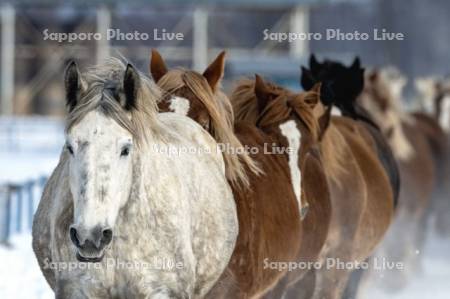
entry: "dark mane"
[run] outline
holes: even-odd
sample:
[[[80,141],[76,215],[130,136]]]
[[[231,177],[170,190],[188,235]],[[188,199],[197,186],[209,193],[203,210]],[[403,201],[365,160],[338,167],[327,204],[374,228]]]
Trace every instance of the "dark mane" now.
[[[321,100],[323,104],[327,106],[334,105],[340,109],[343,115],[354,119],[363,121],[377,128],[379,128],[372,119],[367,111],[356,102],[358,97],[364,89],[364,68],[361,68],[359,58],[356,58],[351,66],[347,67],[340,62],[326,59],[324,62],[320,63],[316,60],[315,56],[311,55],[309,65],[310,68],[302,67],[301,82],[302,87],[306,90],[310,90],[316,83],[322,82],[321,95]]]

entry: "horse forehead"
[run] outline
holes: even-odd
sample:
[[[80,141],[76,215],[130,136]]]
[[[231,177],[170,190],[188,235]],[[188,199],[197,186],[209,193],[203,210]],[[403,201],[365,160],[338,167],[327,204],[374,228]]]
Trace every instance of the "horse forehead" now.
[[[112,119],[106,116],[102,113],[98,111],[91,111],[77,124],[76,124],[72,130],[79,141],[88,141],[93,139],[99,141],[103,141],[112,140],[118,137],[125,137],[131,134],[119,125]]]
[[[301,133],[297,126],[296,122],[293,120],[289,120],[279,125],[280,130],[282,135],[286,138],[291,149],[288,153],[288,160],[291,182],[293,189],[294,193],[296,197],[301,214],[303,213],[302,208],[303,208],[301,198],[301,172],[299,164],[299,155],[300,145]]]
[[[299,142],[301,137],[301,133],[295,121],[293,120],[289,120],[280,124],[279,127],[281,134],[291,143],[295,143]]]
[[[170,103],[169,108],[171,111],[184,116],[187,116],[190,108],[190,101],[184,97],[174,96],[170,99]]]

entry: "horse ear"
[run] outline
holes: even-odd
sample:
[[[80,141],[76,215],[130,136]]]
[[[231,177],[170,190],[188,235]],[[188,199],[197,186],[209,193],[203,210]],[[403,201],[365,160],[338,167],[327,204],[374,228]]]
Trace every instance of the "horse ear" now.
[[[128,64],[125,71],[124,75],[123,84],[123,88],[125,99],[124,107],[127,111],[137,107],[136,102],[137,104],[137,98],[140,85],[140,78],[138,73],[132,65]]]
[[[311,54],[309,62],[310,66],[311,72],[315,73],[320,67],[320,63],[317,60],[314,54]]]
[[[215,91],[216,88],[221,78],[223,77],[225,64],[225,58],[226,52],[222,51],[216,58],[207,68],[204,72],[203,74],[212,90]]]
[[[355,70],[359,70],[361,66],[359,57],[357,56],[356,56],[352,65],[351,64],[351,69]]]
[[[151,56],[150,68],[150,72],[156,84],[167,72],[168,72],[168,70],[164,61],[162,57],[159,52],[155,49],[152,49]]]
[[[274,99],[275,97],[274,93],[272,92],[271,91],[262,78],[262,77],[257,74],[255,74],[255,82],[254,91],[257,98],[258,108],[259,112],[262,112],[270,101]]]
[[[378,72],[379,74],[378,70],[372,70],[369,75],[368,77],[370,82],[374,82],[378,80],[378,74],[379,76]]]
[[[318,120],[319,129],[318,127],[318,135],[320,141],[323,136],[329,125],[331,117],[331,112],[332,104],[326,107],[322,104],[320,100],[321,96],[322,84],[317,82],[310,91],[309,90],[310,95],[306,96],[304,102],[312,109],[314,117]]]
[[[66,105],[71,112],[75,107],[80,93],[85,87],[77,66],[77,65],[74,61],[70,61],[66,69],[64,81],[65,85],[66,101]]]
[[[320,82],[315,84],[314,85],[310,90],[309,90],[307,95],[304,100],[305,103],[312,109],[314,109],[319,101],[320,101],[321,88],[322,84]]]
[[[314,85],[315,81],[313,76],[311,70],[308,69],[302,66],[301,67],[301,74],[300,83],[304,90],[310,90]]]

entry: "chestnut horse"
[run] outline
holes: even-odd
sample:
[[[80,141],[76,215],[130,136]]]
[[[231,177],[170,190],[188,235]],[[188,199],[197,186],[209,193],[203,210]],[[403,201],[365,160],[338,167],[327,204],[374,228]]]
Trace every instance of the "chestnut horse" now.
[[[442,195],[435,201],[433,201],[432,213],[436,216],[435,219],[436,230],[440,235],[449,237],[450,232],[450,223],[448,215],[450,211],[450,200],[449,196],[450,192],[448,183],[450,175],[450,119],[450,83],[448,79],[438,80],[429,78],[427,79],[420,79],[416,80],[416,87],[420,93],[420,99],[424,107],[428,107],[427,111],[428,117],[421,113],[415,113],[415,116],[428,123],[430,128],[429,132],[430,138],[433,142],[435,151],[437,158],[436,160],[438,169],[440,173],[439,176],[440,187],[437,191],[437,195]],[[430,116],[435,119],[430,121]],[[438,122],[441,128],[438,128]]]
[[[317,61],[314,55],[311,55],[309,63],[310,70],[302,66],[302,73],[300,81],[302,86],[305,90],[309,90],[312,86],[318,82],[322,82],[323,86],[323,92],[322,101],[324,105],[331,106],[339,110],[341,115],[349,117],[357,121],[361,128],[369,137],[368,142],[374,142],[378,156],[384,167],[390,179],[391,185],[394,192],[394,201],[397,202],[400,185],[400,181],[398,167],[391,149],[379,128],[366,110],[355,102],[363,90],[364,86],[364,69],[361,68],[359,58],[355,59],[351,67],[346,67],[340,63],[328,60],[321,63]]]
[[[253,123],[265,133],[276,138],[281,146],[286,146],[286,141],[282,136],[284,124],[292,122],[299,131],[302,141],[299,155],[304,156],[302,152],[311,154],[311,158],[304,163],[301,158],[297,163],[302,174],[301,189],[308,204],[308,212],[303,222],[303,235],[301,247],[297,256],[297,262],[309,266],[289,272],[265,298],[282,298],[292,292],[297,293],[296,285],[302,286],[302,293],[313,295],[315,285],[314,281],[315,277],[313,272],[302,280],[308,270],[312,268],[312,264],[318,261],[319,255],[325,243],[331,217],[331,204],[329,196],[328,185],[322,163],[318,143],[325,127],[322,119],[318,117],[322,115],[321,107],[315,107],[319,100],[317,89],[307,93],[296,94],[284,89],[277,89],[277,93],[273,92],[272,85],[268,85],[257,75],[255,81],[247,80],[241,81],[231,96],[237,119]],[[340,165],[338,159],[333,159],[332,171],[338,171]],[[292,161],[291,157],[287,158]]]
[[[297,94],[270,83],[266,83],[257,76],[254,83],[245,81],[237,87],[232,96],[232,101],[237,119],[251,122],[270,134],[275,134],[276,131],[268,129],[261,119],[268,121],[275,129],[277,124],[292,118],[299,128],[305,125],[304,111],[309,111],[317,122],[316,142],[330,190],[331,208],[331,216],[329,230],[320,254],[311,255],[324,265],[311,269],[302,280],[292,279],[292,283],[288,283],[287,298],[341,298],[351,271],[348,267],[339,268],[332,262],[362,262],[371,254],[375,247],[381,240],[389,225],[393,214],[393,193],[387,176],[373,149],[367,143],[360,130],[352,120],[340,117],[331,117],[331,108],[325,109],[320,100],[320,85],[316,85],[310,92]],[[308,227],[304,224],[304,239],[316,233],[314,226]],[[306,290],[308,283],[313,283],[314,289],[311,293]],[[269,102],[265,109],[261,110],[261,102]],[[306,254],[300,250],[299,258]],[[300,248],[307,250],[305,245]],[[320,217],[314,220],[321,221]]]
[[[420,264],[419,254],[423,247],[426,230],[426,222],[433,195],[438,195],[445,184],[444,177],[445,167],[441,168],[439,164],[446,160],[446,146],[444,134],[435,121],[423,114],[414,114],[405,112],[402,108],[401,97],[401,91],[405,81],[394,69],[385,69],[380,71],[374,70],[368,73],[365,78],[365,89],[357,102],[367,109],[387,139],[398,162],[402,184],[400,191],[400,198],[395,221],[387,237],[381,252],[389,259],[404,263],[406,269],[402,271],[386,271],[382,283],[391,289],[397,289],[405,285],[409,278]]]
[[[326,187],[316,193],[309,179],[301,180],[305,173],[321,173],[320,165],[313,154],[308,152],[308,137],[300,139],[298,131],[292,130],[290,121],[284,124],[285,131],[281,132],[278,137],[268,135],[251,124],[243,122],[234,123],[233,116],[229,99],[220,91],[219,83],[224,71],[224,53],[221,53],[203,74],[183,69],[168,70],[161,56],[153,49],[150,70],[154,80],[167,93],[159,105],[162,111],[171,111],[188,115],[199,123],[220,143],[224,143],[224,156],[231,155],[228,160],[233,159],[233,150],[249,149],[251,156],[245,151],[238,156],[238,162],[243,164],[247,184],[236,184],[232,181],[233,176],[229,176],[238,211],[239,231],[237,243],[227,270],[220,281],[207,297],[212,298],[258,298],[272,288],[287,273],[287,268],[283,268],[283,263],[295,262],[302,240],[302,225],[301,216],[307,209],[305,195],[315,194],[311,201],[328,195]],[[303,164],[300,169],[288,160],[284,150],[290,147],[294,149],[293,156]],[[299,152],[301,146],[306,152]],[[305,180],[309,185],[305,187]]]
[[[304,89],[309,89],[318,82],[323,83],[323,95],[321,98],[324,104],[339,111],[339,114],[354,120],[359,129],[361,134],[366,137],[366,142],[372,146],[389,177],[394,197],[394,204],[397,205],[400,187],[400,176],[396,160],[392,151],[388,143],[377,124],[373,120],[368,112],[355,101],[364,89],[364,69],[361,68],[359,58],[355,58],[354,62],[350,67],[346,67],[341,63],[329,60],[319,63],[312,53],[309,62],[309,69],[303,66],[300,83]],[[346,290],[345,297],[352,298],[356,296],[361,278],[365,270],[359,270],[354,272]]]

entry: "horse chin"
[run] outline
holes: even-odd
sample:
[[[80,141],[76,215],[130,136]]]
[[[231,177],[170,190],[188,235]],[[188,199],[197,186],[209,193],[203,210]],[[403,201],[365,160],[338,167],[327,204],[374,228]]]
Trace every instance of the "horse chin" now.
[[[80,254],[80,252],[77,252],[76,255],[76,257],[79,262],[83,262],[94,263],[100,262],[102,261],[104,256],[104,252],[101,252],[99,256],[91,256],[87,257]]]

